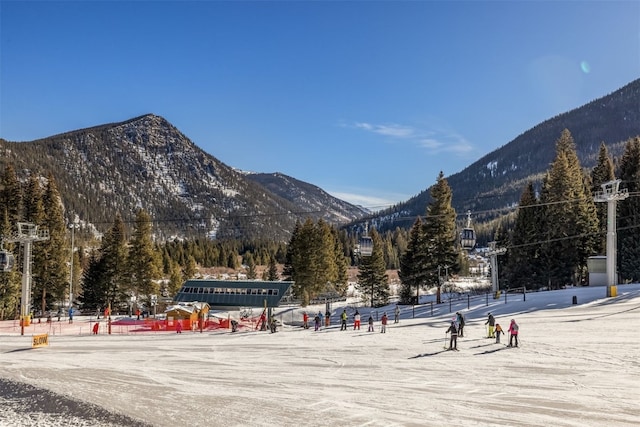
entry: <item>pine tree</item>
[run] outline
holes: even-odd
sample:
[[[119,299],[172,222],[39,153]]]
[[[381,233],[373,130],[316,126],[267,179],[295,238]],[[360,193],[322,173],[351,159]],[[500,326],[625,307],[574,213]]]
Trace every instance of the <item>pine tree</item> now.
[[[170,266],[169,277],[169,281],[167,285],[165,294],[171,297],[175,296],[183,284],[184,282],[184,277],[183,272],[180,266],[177,262],[172,262]],[[161,294],[163,293],[161,289]]]
[[[254,260],[253,256],[251,252],[246,252],[244,258],[244,264],[247,265],[247,278],[250,280],[255,280],[257,277],[256,264]]]
[[[267,280],[271,281],[275,281],[279,280],[278,271],[276,261],[274,256],[270,256],[269,261],[267,272]]]
[[[511,236],[505,269],[501,269],[508,283],[513,287],[519,287],[523,286],[529,289],[537,289],[541,281],[539,274],[540,268],[538,260],[540,250],[539,241],[539,207],[537,198],[534,190],[533,183],[529,182],[521,196],[519,204],[515,224]]]
[[[341,266],[346,266],[343,255],[337,256],[336,245],[336,235],[328,224],[320,219],[316,225],[311,219],[307,219],[302,225],[297,223],[288,246],[284,271],[286,279],[294,281],[292,292],[302,301],[303,306],[308,305],[311,299],[323,292],[338,290],[341,278],[346,275],[341,272]]]
[[[160,274],[160,261],[156,253],[154,252],[151,237],[152,225],[150,217],[146,211],[139,209],[136,215],[135,226],[130,244],[128,259],[129,273],[131,278],[130,289],[132,296],[136,297],[137,304],[145,304],[150,307],[150,296],[159,294],[159,288],[156,282]]]
[[[14,169],[12,165],[8,165],[5,170],[0,182],[0,219],[3,223],[6,218],[13,230],[16,225],[15,224],[22,218],[22,205],[23,203],[22,190]]]
[[[452,193],[444,174],[440,172],[436,184],[429,190],[433,201],[428,205],[424,225],[424,231],[426,260],[425,267],[433,273],[426,278],[428,284],[437,285],[437,304],[441,303],[440,292],[440,279],[439,275],[434,279],[433,272],[437,272],[443,269],[453,272],[459,271],[458,254],[456,247],[458,236],[456,228],[456,213],[451,204],[452,200]]]
[[[362,293],[364,300],[369,300],[371,307],[382,306],[388,304],[390,291],[383,253],[382,240],[374,227],[370,234],[373,244],[373,248],[371,256],[363,256],[359,266],[358,280],[357,289]]]
[[[544,181],[541,202],[544,206],[541,224],[546,233],[546,240],[542,248],[541,258],[544,259],[548,285],[555,288],[568,284],[574,284],[585,275],[587,258],[594,253],[598,234],[598,227],[595,203],[590,193],[587,179],[580,166],[575,149],[575,144],[569,131],[565,129],[556,143],[556,157]]]
[[[21,216],[22,196],[22,190],[14,169],[11,165],[8,165],[0,179],[0,248],[5,250],[12,254],[19,249],[18,245],[6,241],[6,238],[11,237]],[[0,271],[0,321],[13,316],[18,312],[21,290],[19,269],[16,264],[11,271]],[[16,259],[20,258],[16,255]]]
[[[28,180],[23,199],[24,214],[23,217],[25,222],[33,224],[39,227],[44,227],[45,221],[45,212],[43,202],[43,193],[39,179],[35,174],[31,174]],[[46,270],[47,265],[46,258],[46,251],[42,250],[41,241],[36,244],[32,245],[32,269],[31,294],[29,298],[33,306],[42,307],[43,300],[46,300],[46,284],[45,283],[47,275]],[[34,307],[29,307],[29,312]],[[43,299],[43,292],[45,295]]]
[[[103,238],[100,250],[101,256],[101,260],[104,264],[105,281],[107,285],[105,307],[109,307],[115,309],[128,303],[129,294],[127,294],[128,289],[129,275],[127,263],[128,253],[126,245],[125,228],[120,214],[117,214],[111,227],[105,234]]]
[[[636,282],[640,281],[640,197],[631,196],[624,200],[618,202],[617,244],[618,248],[618,271],[622,280]],[[632,195],[636,195],[640,190],[640,136],[627,141],[623,155],[620,161],[620,178],[622,182],[620,188],[625,189]]]
[[[45,210],[45,221],[44,225],[49,233],[49,239],[38,244],[46,252],[47,274],[47,287],[53,295],[53,300],[46,304],[48,306],[68,295],[70,275],[69,263],[74,262],[71,251],[71,245],[69,240],[67,240],[67,230],[64,218],[62,200],[53,175],[49,173],[43,197],[43,206]],[[43,311],[45,305],[43,300]]]
[[[420,218],[417,218],[412,227],[406,249],[400,258],[400,267],[398,274],[401,281],[400,297],[401,303],[408,304],[413,301],[417,304],[419,301],[419,291],[425,286],[427,267],[423,264],[426,260],[426,254],[423,254],[424,240],[423,224]]]
[[[94,250],[90,253],[88,265],[83,274],[82,278],[83,288],[83,292],[79,299],[82,304],[83,308],[103,311],[104,308],[108,306],[108,293],[109,289],[108,276],[106,273],[106,265],[103,258],[101,259],[99,252]]]

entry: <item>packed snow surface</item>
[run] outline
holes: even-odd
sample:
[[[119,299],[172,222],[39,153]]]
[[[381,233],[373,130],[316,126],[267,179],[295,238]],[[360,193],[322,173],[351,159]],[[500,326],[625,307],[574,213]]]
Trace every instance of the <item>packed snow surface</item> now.
[[[292,426],[311,425],[334,426],[640,426],[640,285],[619,285],[617,297],[607,298],[605,287],[575,288],[510,296],[498,300],[479,298],[437,305],[401,306],[400,321],[394,324],[394,305],[373,310],[351,302],[332,305],[332,326],[316,331],[300,327],[303,309],[313,314],[326,307],[280,307],[275,312],[284,325],[275,333],[257,331],[245,324],[237,333],[224,329],[177,333],[114,327],[111,334],[90,335],[93,318],[79,317],[71,324],[62,320],[28,326],[23,337],[15,322],[0,322],[0,426],[86,426],[93,425]],[[498,343],[487,337],[485,322],[490,311],[506,331],[511,318],[520,325],[520,347],[507,348],[508,334]],[[466,315],[464,337],[458,339],[458,351],[445,351],[446,331],[456,310]],[[49,333],[49,347],[31,349],[32,334]],[[341,331],[337,320],[344,307],[349,315],[349,330]],[[363,318],[361,330],[353,330],[352,321],[356,306]],[[390,318],[386,334],[380,333],[380,318],[385,310]],[[366,332],[370,312],[375,320],[375,332]]]

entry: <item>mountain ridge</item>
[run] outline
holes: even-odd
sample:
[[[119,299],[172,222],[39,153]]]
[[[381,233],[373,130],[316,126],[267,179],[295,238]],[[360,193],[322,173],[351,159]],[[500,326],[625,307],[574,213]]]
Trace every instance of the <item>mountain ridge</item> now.
[[[162,226],[159,238],[164,239],[174,235],[203,235],[222,238],[267,238],[286,241],[296,221],[309,217],[337,223],[352,221],[365,213],[345,202],[335,203],[331,212],[325,209],[318,211],[318,203],[292,203],[283,192],[273,193],[257,181],[246,178],[243,174],[202,150],[163,117],[151,113],[123,121],[99,125],[26,142],[11,142],[0,139],[1,165],[12,163],[22,181],[32,171],[44,177],[49,170],[53,174],[62,196],[68,221],[76,215],[82,220],[96,224],[103,229],[112,222],[117,212],[121,212],[125,218],[133,218],[136,209],[143,208]],[[318,194],[325,202],[327,194],[323,192]],[[315,194],[307,194],[309,200],[314,201]]]

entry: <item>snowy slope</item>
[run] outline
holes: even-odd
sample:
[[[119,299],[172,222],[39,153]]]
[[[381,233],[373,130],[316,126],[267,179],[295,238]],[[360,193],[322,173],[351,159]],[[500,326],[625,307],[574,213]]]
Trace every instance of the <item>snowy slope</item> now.
[[[639,425],[640,369],[638,331],[640,327],[640,285],[620,285],[617,298],[605,298],[605,288],[579,288],[527,294],[525,302],[521,296],[510,296],[506,304],[504,300],[477,301],[475,306],[452,305],[453,312],[463,310],[467,319],[464,338],[458,339],[459,352],[444,351],[445,331],[452,314],[447,303],[434,307],[433,316],[428,305],[419,308],[403,307],[399,324],[393,324],[393,306],[385,309],[392,317],[386,334],[379,333],[379,320],[374,333],[366,333],[367,308],[358,307],[364,318],[362,331],[343,331],[335,324],[318,332],[291,325],[301,320],[301,309],[279,308],[278,315],[285,325],[277,334],[243,329],[235,334],[224,330],[177,334],[165,332],[142,333],[120,328],[111,335],[89,336],[91,318],[75,320],[73,325],[53,322],[48,348],[30,349],[31,335],[48,326],[33,325],[23,337],[12,322],[0,323],[0,379],[20,381],[57,393],[61,402],[69,398],[97,404],[110,413],[131,417],[155,426],[173,426],[188,419],[191,426],[289,426],[312,425],[343,426],[626,426]],[[39,423],[25,424],[28,407],[8,398],[6,386],[0,392],[0,425],[97,425],[95,419],[70,418],[63,424],[53,416],[38,411]],[[484,337],[487,312],[493,312],[504,327],[514,317],[520,325],[521,347],[511,349]],[[308,307],[309,312],[324,310],[324,306]],[[343,306],[333,306],[335,320]],[[112,419],[102,415],[105,424]],[[380,316],[384,308],[372,314]]]

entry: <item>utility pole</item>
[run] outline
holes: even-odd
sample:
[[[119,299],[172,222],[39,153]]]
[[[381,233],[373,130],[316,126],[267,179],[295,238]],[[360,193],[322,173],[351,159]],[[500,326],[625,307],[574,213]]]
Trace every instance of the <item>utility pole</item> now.
[[[627,189],[619,190],[620,179],[619,179],[600,184],[603,190],[595,193],[594,202],[607,202],[607,228],[606,251],[607,292],[607,297],[613,297],[617,296],[617,243],[616,230],[617,226],[616,219],[616,205],[617,201],[626,199],[629,195]]]
[[[20,320],[21,330],[21,335],[24,335],[24,327],[30,325],[31,289],[31,266],[32,244],[33,242],[49,240],[49,232],[47,229],[39,230],[37,225],[30,223],[25,223],[19,222],[17,234],[13,237],[5,240],[12,242],[18,242],[22,244],[24,248],[23,257],[23,272],[22,279],[21,302]]]
[[[77,222],[73,221],[75,222],[70,225],[71,231],[71,248],[70,271],[69,294],[69,310],[73,309],[72,308],[73,292],[73,282],[74,252],[74,231],[78,226]]]

